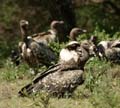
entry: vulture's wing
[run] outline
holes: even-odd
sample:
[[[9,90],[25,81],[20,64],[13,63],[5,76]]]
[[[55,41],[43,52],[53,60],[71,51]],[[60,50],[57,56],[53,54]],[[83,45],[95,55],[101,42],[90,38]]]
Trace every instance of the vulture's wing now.
[[[40,81],[48,75],[56,72],[60,72],[70,70],[72,70],[77,69],[73,66],[72,68],[71,66],[67,64],[68,65],[64,64],[58,64],[60,63],[56,64],[52,66],[49,68],[47,68],[49,69],[45,71],[41,73],[40,73],[33,79],[32,83],[28,84],[22,88],[19,92],[20,97],[21,96],[25,96],[30,94],[34,92],[34,88],[37,88],[35,87],[40,88],[37,86],[41,86],[39,83]]]
[[[52,32],[49,31],[44,32],[38,33],[31,35],[33,39],[34,38],[41,37],[47,35],[48,35]]]
[[[54,52],[47,46],[42,43],[32,42],[30,48],[33,54],[36,59],[37,61],[38,59],[38,63],[39,62],[46,65],[46,66],[50,66],[52,62],[56,60],[56,56]]]
[[[32,82],[23,87],[18,93],[21,97],[22,96],[28,95],[32,93],[34,88],[39,81],[43,79],[42,78],[46,77],[47,75],[55,72],[59,70],[60,70],[60,64],[56,64],[56,65],[51,66],[49,69],[41,73],[40,73],[34,78]]]

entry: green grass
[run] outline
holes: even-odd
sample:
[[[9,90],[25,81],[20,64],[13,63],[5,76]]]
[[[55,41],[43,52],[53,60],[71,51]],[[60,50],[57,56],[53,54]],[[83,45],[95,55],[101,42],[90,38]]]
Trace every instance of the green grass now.
[[[21,87],[30,82],[33,77],[31,75],[27,66],[23,64],[16,68],[15,66],[11,64],[9,60],[6,61],[3,68],[0,69],[0,108],[48,108],[60,108],[58,107],[65,108],[104,108],[119,108],[120,106],[120,66],[118,65],[111,65],[111,64],[104,61],[100,61],[96,58],[94,59],[89,61],[86,65],[84,75],[85,79],[85,83],[77,88],[73,94],[72,97],[68,98],[68,97],[57,99],[59,98],[51,97],[45,93],[39,93],[39,94],[28,97],[18,97],[18,94],[17,94]]]

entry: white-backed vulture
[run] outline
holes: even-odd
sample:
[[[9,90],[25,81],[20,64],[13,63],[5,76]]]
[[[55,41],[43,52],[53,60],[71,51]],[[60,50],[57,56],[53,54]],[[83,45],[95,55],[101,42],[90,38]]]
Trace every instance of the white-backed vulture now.
[[[22,38],[22,40],[23,41],[19,42],[19,47],[21,55],[23,59],[31,68],[35,69],[42,65],[44,65],[48,67],[49,66],[56,60],[56,56],[54,52],[46,45],[42,43],[39,42],[39,43],[34,40],[30,37],[28,37],[27,30],[27,26],[28,22],[24,20],[21,20],[20,22],[20,26]]]
[[[39,91],[45,91],[53,95],[58,96],[62,96],[66,93],[72,93],[78,85],[82,84],[84,80],[83,79],[83,72],[84,67],[80,67],[82,66],[80,65],[84,66],[85,62],[88,60],[90,55],[88,50],[91,46],[88,47],[84,44],[82,44],[82,46],[77,42],[75,41],[71,41],[73,42],[68,43],[65,48],[62,49],[60,53],[60,58],[57,64],[51,67],[47,70],[42,73],[41,73],[37,76],[35,78],[32,82],[24,87],[19,91],[19,95],[21,96],[25,96],[31,94],[31,93],[35,93]],[[89,57],[84,57],[84,53],[88,53],[86,55]],[[83,65],[82,64],[83,62]]]

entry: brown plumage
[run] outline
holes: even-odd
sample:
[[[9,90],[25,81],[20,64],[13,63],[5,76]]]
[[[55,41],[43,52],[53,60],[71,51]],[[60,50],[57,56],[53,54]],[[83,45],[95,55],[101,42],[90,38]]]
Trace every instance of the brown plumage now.
[[[30,37],[28,37],[27,31],[26,27],[27,29],[27,25],[25,24],[27,24],[25,20],[21,20],[20,23],[20,27],[22,36],[22,40],[23,41],[19,42],[19,47],[21,54],[22,57],[25,62],[32,68],[35,68],[33,69],[40,67],[38,66],[44,65],[48,67],[49,66],[56,60],[56,56],[52,50],[46,45],[42,43],[39,42],[39,43],[34,40]]]
[[[42,73],[41,73],[37,76],[35,78],[32,82],[24,87],[19,91],[19,95],[22,96],[28,95],[32,93],[35,93],[39,91],[45,91],[53,95],[58,96],[62,96],[66,93],[72,93],[78,85],[82,84],[84,80],[83,79],[83,68],[85,67],[81,67],[82,62],[86,62],[88,60],[88,56],[86,59],[81,59],[81,57],[85,55],[81,53],[84,53],[83,49],[85,50],[85,53],[90,53],[84,49],[84,47],[80,46],[79,42],[73,41],[69,43],[68,43],[65,48],[62,49],[60,53],[60,58],[58,64],[55,65],[51,67],[47,70]],[[89,57],[89,54],[88,55]]]
[[[70,40],[75,41],[76,41],[77,36],[83,33],[84,33],[88,32],[84,29],[82,29],[80,28],[77,27],[73,28],[70,32],[69,36]]]
[[[62,21],[52,21],[50,25],[50,30],[49,30],[45,32],[38,33],[31,35],[33,39],[34,40],[38,42],[42,42],[47,45],[52,42],[63,42],[64,40],[64,36],[63,38],[64,34],[63,36],[64,30],[64,22]]]

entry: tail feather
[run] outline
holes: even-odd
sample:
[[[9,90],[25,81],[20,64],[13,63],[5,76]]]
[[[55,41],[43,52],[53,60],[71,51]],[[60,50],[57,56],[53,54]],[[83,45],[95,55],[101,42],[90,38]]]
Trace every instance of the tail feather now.
[[[25,86],[18,92],[19,96],[25,96],[29,95],[33,92],[34,84],[31,83]]]
[[[49,74],[54,72],[60,69],[60,64],[57,64],[53,65],[50,67],[45,71],[37,74],[37,76],[33,79],[33,83],[36,83],[41,79]]]

